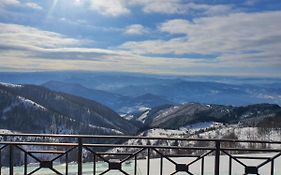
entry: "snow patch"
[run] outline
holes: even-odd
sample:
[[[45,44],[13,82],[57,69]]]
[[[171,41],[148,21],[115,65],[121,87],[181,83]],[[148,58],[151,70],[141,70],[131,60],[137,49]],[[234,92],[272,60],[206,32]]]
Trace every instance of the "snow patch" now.
[[[17,88],[24,87],[21,85],[8,83],[0,82],[0,86],[1,85],[8,87]]]
[[[123,135],[124,133],[119,131],[115,129],[108,128],[97,126],[90,124],[89,123],[89,127],[93,128],[94,129],[98,129],[102,130],[107,133],[110,134],[114,134],[112,133],[117,134]]]
[[[143,106],[140,106],[138,110],[140,111],[144,111],[152,109],[151,108]]]
[[[174,106],[172,107],[171,107],[167,109],[161,110],[159,113],[161,114],[157,116],[155,118],[156,121],[158,118],[161,118],[169,115],[174,112],[181,107],[177,106]]]
[[[200,122],[198,123],[193,124],[189,125],[187,125],[183,128],[192,129],[203,129],[211,127],[213,127],[217,126],[222,125],[222,124],[215,122]]]
[[[4,129],[0,129],[0,134],[13,134],[16,133],[10,130]]]
[[[16,97],[19,99],[21,103],[22,103],[27,107],[34,107],[38,109],[44,110],[48,110],[46,108],[41,105],[37,104],[39,103],[33,102],[33,101],[20,96]]]
[[[151,111],[147,111],[141,115],[137,120],[143,123],[144,123],[148,115],[148,113]]]
[[[30,107],[35,108],[41,110],[47,111],[48,110],[44,107],[30,100],[20,96],[17,96],[17,99],[8,106],[2,110],[2,119],[6,120],[7,118],[5,114],[9,112],[10,111],[11,111],[17,106],[22,104],[26,107]]]

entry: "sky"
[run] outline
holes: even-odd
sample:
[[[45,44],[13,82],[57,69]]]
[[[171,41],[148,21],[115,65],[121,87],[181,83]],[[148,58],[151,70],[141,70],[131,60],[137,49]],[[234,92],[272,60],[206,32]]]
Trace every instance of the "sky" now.
[[[0,0],[0,72],[43,71],[62,71],[66,70],[85,71],[127,72],[168,75],[193,75],[226,76],[269,77],[281,77],[281,0],[276,0]]]

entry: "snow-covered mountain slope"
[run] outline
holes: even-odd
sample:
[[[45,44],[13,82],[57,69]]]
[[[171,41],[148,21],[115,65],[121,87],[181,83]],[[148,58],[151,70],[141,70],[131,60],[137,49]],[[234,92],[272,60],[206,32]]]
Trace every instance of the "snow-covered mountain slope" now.
[[[135,132],[136,128],[126,120],[121,118],[120,116],[108,108],[100,104],[93,101],[65,94],[54,92],[40,86],[20,85],[1,83],[0,86],[0,129],[7,129],[15,131],[45,133],[86,134],[118,134],[131,133]]]
[[[138,136],[159,137],[173,138],[210,139],[250,140],[278,141],[281,141],[281,128],[259,127],[253,127],[245,126],[242,124],[235,124],[225,125],[221,123],[211,122],[213,123],[197,123],[191,126],[187,126],[176,130],[166,129],[150,129],[139,134]],[[123,144],[128,145],[144,145],[167,146],[179,146],[183,147],[208,146],[215,146],[210,142],[186,141],[178,140],[157,140],[149,139],[151,140],[139,139],[130,139]],[[266,145],[246,143],[237,143],[233,144],[225,142],[222,146],[230,147],[234,146],[247,148],[248,147],[257,148],[269,146],[272,148],[280,148],[280,145]],[[138,149],[122,148],[116,148],[109,151],[118,152],[133,152]],[[167,150],[168,152],[173,153],[173,150]]]
[[[253,118],[255,120],[260,120],[260,119],[274,116],[281,111],[281,107],[277,105],[271,104],[261,104],[238,107],[209,104],[189,103],[184,104],[172,106],[164,106],[147,110],[142,113],[135,115],[134,120],[141,122],[148,127],[164,128],[175,129],[189,125],[197,123],[212,122],[231,123],[235,123],[245,121],[251,122]]]

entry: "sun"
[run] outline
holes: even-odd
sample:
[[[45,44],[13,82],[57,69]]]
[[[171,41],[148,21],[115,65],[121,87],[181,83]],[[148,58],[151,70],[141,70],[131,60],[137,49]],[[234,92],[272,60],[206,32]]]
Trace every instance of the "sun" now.
[[[74,4],[81,4],[81,0],[74,0]]]

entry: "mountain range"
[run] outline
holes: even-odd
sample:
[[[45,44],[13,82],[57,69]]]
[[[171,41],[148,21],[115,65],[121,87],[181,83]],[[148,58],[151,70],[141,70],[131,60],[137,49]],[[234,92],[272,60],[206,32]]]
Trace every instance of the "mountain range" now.
[[[151,128],[157,128],[172,129],[187,128],[198,123],[217,122],[230,124],[237,123],[243,123],[246,125],[253,125],[258,126],[268,118],[279,120],[281,109],[279,105],[271,104],[258,104],[238,107],[234,106],[196,103],[174,104],[161,105],[153,108],[147,108],[137,112],[128,114],[132,117],[122,117],[108,107],[93,100],[77,96],[51,90],[45,87],[34,85],[20,85],[4,83],[0,83],[0,128],[20,132],[53,133],[78,134],[130,134],[134,135],[138,132]],[[143,98],[137,97],[137,100],[150,98],[154,95],[145,95]],[[271,122],[267,122],[269,126]],[[77,87],[83,87],[78,85]]]
[[[62,92],[86,98],[97,101],[109,107],[119,113],[129,113],[135,111],[141,110],[142,107],[152,108],[158,106],[166,104],[173,104],[173,103],[159,96],[147,93],[136,97],[124,96],[120,94],[108,92],[103,90],[99,90],[85,87],[79,84],[71,83],[65,83],[57,81],[49,81],[41,85],[49,89],[58,92]]]
[[[0,83],[0,115],[1,113],[0,122],[0,128],[5,129],[14,130],[22,132],[51,133],[63,133],[68,134],[72,133],[81,134],[131,134],[135,133],[137,129],[129,122],[121,117],[115,112],[109,108],[95,101],[68,94],[55,92],[44,87],[32,85],[17,85],[4,83]]]
[[[134,109],[139,109],[134,106],[151,108],[157,106],[141,102],[134,104],[135,100],[129,101],[133,98],[150,95],[151,99],[157,96],[157,105],[160,105],[168,101],[172,104],[179,104],[189,102],[203,103],[238,106],[262,103],[269,103],[281,105],[281,79],[276,78],[234,77],[226,77],[174,76],[151,75],[127,73],[117,73],[61,71],[63,72],[22,72],[16,73],[0,72],[0,81],[12,83],[44,85],[50,89],[92,99],[102,103],[113,109],[120,114],[131,112]],[[74,91],[70,90],[73,86],[76,86]],[[162,103],[159,99],[163,99]]]
[[[231,124],[242,123],[253,126],[262,125],[261,122],[266,118],[270,118],[274,121],[281,117],[281,108],[279,105],[271,104],[258,104],[238,107],[230,106],[219,105],[209,104],[191,103],[187,103],[187,104],[167,106],[161,106],[157,108],[147,110],[131,118],[131,120],[138,121],[142,123],[144,128],[154,128],[177,129],[183,127],[187,128],[195,124],[202,123],[211,123],[215,122]]]

